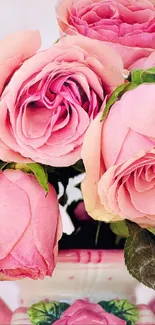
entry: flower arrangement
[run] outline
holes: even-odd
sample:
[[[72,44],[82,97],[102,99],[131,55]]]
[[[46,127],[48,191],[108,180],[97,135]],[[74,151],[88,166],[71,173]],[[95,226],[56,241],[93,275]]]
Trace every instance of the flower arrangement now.
[[[128,270],[132,276],[150,288],[155,289],[155,278],[154,274],[155,260],[155,128],[155,5],[153,1],[121,0],[60,0],[56,8],[56,14],[60,31],[60,39],[48,49],[40,51],[41,39],[38,31],[20,31],[7,37],[0,42],[0,185],[1,192],[0,209],[0,280],[15,280],[27,277],[34,279],[42,279],[46,276],[51,276],[57,262],[58,249],[75,248],[111,248],[109,240],[101,244],[101,240],[107,233],[112,239],[112,248],[124,248],[124,259]],[[63,314],[64,320],[57,320],[54,324],[73,324],[70,307]],[[95,307],[98,312],[110,325],[107,314],[108,310],[101,304]],[[68,187],[74,177],[72,186],[78,193],[79,197],[70,201]],[[138,324],[138,319],[129,323],[124,320],[118,324]],[[90,241],[80,241],[90,232]],[[69,231],[64,228],[71,227],[74,232]],[[62,235],[64,231],[68,235]]]

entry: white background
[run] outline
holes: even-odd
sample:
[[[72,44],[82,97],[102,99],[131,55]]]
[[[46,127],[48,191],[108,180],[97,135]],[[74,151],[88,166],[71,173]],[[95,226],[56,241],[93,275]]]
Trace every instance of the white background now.
[[[58,31],[55,14],[55,8],[56,0],[0,0],[0,40],[8,34],[18,30],[25,29],[39,29],[41,33],[43,42],[43,46],[44,48],[51,45],[58,37]]]

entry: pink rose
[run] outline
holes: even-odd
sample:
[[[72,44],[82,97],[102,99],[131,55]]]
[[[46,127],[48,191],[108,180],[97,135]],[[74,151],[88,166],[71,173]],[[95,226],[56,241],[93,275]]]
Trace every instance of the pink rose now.
[[[134,89],[124,94],[120,100],[113,105],[107,118],[104,123],[100,123],[101,114],[93,121],[86,135],[83,150],[83,157],[86,170],[86,177],[82,186],[87,212],[95,219],[102,220],[107,222],[125,219],[128,219],[144,226],[155,226],[155,148],[155,129],[154,125],[155,121],[155,84],[143,84]]]
[[[0,41],[0,94],[1,94],[4,87],[7,83],[11,77],[12,73],[16,71],[15,70],[19,68],[23,61],[35,54],[40,46],[41,42],[39,31],[30,31],[26,30],[28,31],[20,31],[15,33],[8,36],[3,40]]]
[[[122,75],[123,67],[122,61],[115,51],[99,41],[94,41],[79,35],[74,37],[69,36],[63,39],[46,51],[40,52],[24,62],[12,77],[2,96],[0,104],[0,138],[9,151],[9,155],[3,151],[3,145],[0,145],[0,156],[2,160],[20,162],[24,156],[26,162],[28,157],[35,161],[46,164],[56,166],[67,166],[75,163],[81,156],[81,147],[84,135],[91,121],[98,113],[101,109],[103,101],[110,92],[123,81]]]
[[[101,325],[99,324],[106,325],[126,325],[125,321],[113,315],[106,312],[100,305],[92,303],[86,300],[77,300],[62,314],[61,319],[55,322],[54,325],[94,325]]]
[[[82,221],[92,221],[92,219],[88,214],[85,208],[84,202],[82,200],[81,203],[80,201],[74,210],[74,216],[77,220]]]
[[[55,265],[57,253],[57,243],[61,232],[59,226],[59,211],[56,193],[53,187],[49,184],[50,189],[47,197],[43,188],[38,183],[34,176],[18,170],[7,170],[0,173],[0,187],[1,191],[0,210],[0,239],[1,243],[0,248],[0,279],[18,279],[26,277],[29,277],[33,279],[42,279],[47,275],[51,276]]]
[[[107,0],[103,1],[99,0],[63,0],[58,1],[57,12],[58,21],[61,32],[72,35],[78,33],[93,39],[99,39],[112,45],[119,53],[122,57],[126,68],[132,64],[136,60],[141,57],[146,57],[155,47],[155,6],[153,1],[145,0],[140,1],[134,0],[131,1],[127,0]]]
[[[10,35],[0,42],[0,95],[7,84],[11,78],[12,74],[19,68],[23,61],[35,54],[40,46],[41,42],[40,35],[38,31],[20,31]],[[0,138],[0,158],[3,160],[14,161],[18,159],[22,162],[22,157],[18,154],[13,152]]]
[[[12,314],[12,312],[2,299],[0,299],[0,325],[9,325],[11,320]]]

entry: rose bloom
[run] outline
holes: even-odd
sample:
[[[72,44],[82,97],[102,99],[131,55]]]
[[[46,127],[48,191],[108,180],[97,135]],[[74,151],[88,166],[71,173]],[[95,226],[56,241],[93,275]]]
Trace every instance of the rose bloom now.
[[[87,212],[95,219],[106,221],[106,222],[127,219],[143,226],[155,226],[155,130],[154,126],[155,120],[155,84],[142,84],[133,90],[129,91],[122,96],[122,98],[111,107],[108,117],[104,122],[100,123],[101,114],[93,121],[86,135],[83,148],[83,157],[86,170],[86,176],[82,188]]]
[[[147,56],[155,47],[155,6],[152,1],[146,0],[131,0],[133,1],[125,0],[63,0],[58,1],[57,10],[57,16],[60,29],[62,33],[66,33],[72,35],[78,33],[91,38],[101,40],[110,44],[119,52],[123,59],[126,68],[130,66],[138,58]]]
[[[126,325],[126,322],[112,314],[107,313],[100,305],[92,303],[86,300],[76,300],[62,315],[59,321],[54,322],[54,325],[101,325],[99,324],[106,325]]]
[[[22,63],[19,69],[13,74],[3,92],[0,104],[0,158],[5,161],[27,162],[28,158],[41,163],[54,166],[68,166],[73,164],[81,158],[81,147],[84,135],[90,123],[96,116],[101,109],[103,101],[123,80],[122,74],[123,68],[123,64],[121,59],[117,53],[106,45],[99,41],[94,41],[79,35],[74,37],[69,36],[63,39],[49,49],[38,53]],[[4,68],[8,62],[3,54],[3,64]],[[33,40],[33,36],[28,46],[34,48]],[[16,58],[16,50],[12,58],[12,66]],[[6,46],[6,57],[8,57],[8,52]]]
[[[61,233],[59,217],[58,203],[55,189],[49,183],[49,192],[47,196],[44,189],[39,184],[34,176],[30,174],[27,174],[19,170],[7,170],[0,173],[0,187],[1,191],[0,210],[0,239],[1,243],[0,248],[0,280],[17,279],[28,277],[35,279],[42,279],[47,275],[51,276],[55,265],[57,254],[57,243]]]

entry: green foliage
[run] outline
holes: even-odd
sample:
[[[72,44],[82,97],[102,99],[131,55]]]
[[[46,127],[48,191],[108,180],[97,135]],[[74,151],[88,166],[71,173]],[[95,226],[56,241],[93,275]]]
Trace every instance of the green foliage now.
[[[27,312],[29,316],[31,323],[35,325],[46,325],[50,324],[50,325],[57,321],[65,310],[69,307],[69,304],[65,303],[61,303],[54,301],[47,302],[43,301],[38,302],[40,303],[34,304],[29,308]]]
[[[33,172],[39,183],[45,190],[47,194],[49,192],[48,179],[48,174],[46,170],[46,166],[45,168],[43,165],[36,163],[31,163],[27,164],[27,168],[28,166],[32,172]]]
[[[120,237],[125,238],[127,238],[129,235],[128,226],[127,228],[126,224],[124,220],[122,221],[121,221],[110,223],[110,228],[114,234],[115,234]]]
[[[126,241],[124,252],[125,260],[126,265],[130,274],[145,285],[155,290],[155,237],[151,232],[146,229],[142,228],[136,224],[131,222],[127,221],[127,225],[129,230],[129,236]]]
[[[130,304],[127,300],[123,299],[122,300],[118,300],[104,301],[99,302],[100,305],[109,313],[113,314],[118,317],[124,320],[125,320],[127,325],[134,325],[138,320],[138,318],[139,314],[138,309],[134,304]]]

